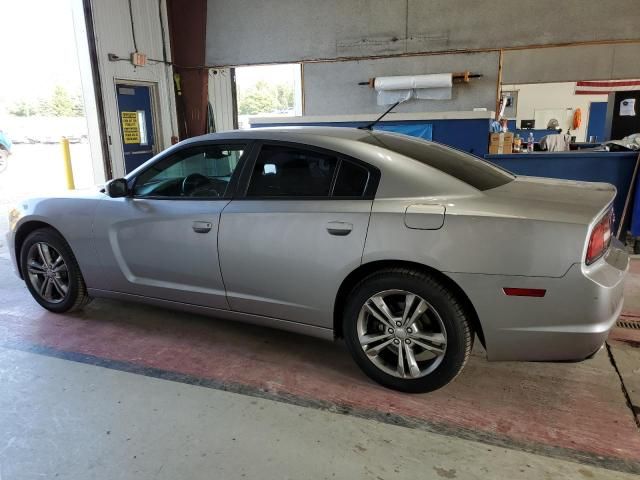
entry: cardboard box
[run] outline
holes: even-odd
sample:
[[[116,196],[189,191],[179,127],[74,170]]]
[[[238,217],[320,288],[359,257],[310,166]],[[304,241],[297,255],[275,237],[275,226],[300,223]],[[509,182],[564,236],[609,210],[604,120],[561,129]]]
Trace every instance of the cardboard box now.
[[[491,133],[489,141],[489,154],[507,154],[513,152],[513,146],[514,136],[513,132],[502,132],[498,133]]]

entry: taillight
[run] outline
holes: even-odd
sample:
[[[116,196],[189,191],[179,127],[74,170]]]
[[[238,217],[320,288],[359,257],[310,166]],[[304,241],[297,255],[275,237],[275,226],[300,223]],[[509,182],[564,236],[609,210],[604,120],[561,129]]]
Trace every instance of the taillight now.
[[[604,254],[610,243],[612,234],[613,212],[611,209],[594,227],[590,237],[585,260],[585,264],[589,265],[596,261]]]

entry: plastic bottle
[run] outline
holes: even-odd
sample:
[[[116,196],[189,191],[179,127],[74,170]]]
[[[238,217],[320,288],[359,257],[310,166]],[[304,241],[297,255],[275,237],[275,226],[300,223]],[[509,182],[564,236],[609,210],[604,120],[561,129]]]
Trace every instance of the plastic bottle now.
[[[528,138],[527,147],[527,151],[528,153],[532,153],[534,150],[534,136],[532,132],[530,132]]]
[[[513,148],[514,153],[520,153],[522,149],[522,140],[519,134],[516,134],[515,137],[514,141]]]

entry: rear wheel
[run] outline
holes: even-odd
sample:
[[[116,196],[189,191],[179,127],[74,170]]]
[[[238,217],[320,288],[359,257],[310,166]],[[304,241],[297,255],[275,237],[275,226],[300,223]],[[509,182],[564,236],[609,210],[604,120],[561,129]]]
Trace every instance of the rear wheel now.
[[[347,345],[356,362],[369,377],[386,387],[407,392],[427,392],[440,388],[454,379],[464,367],[471,350],[473,336],[466,313],[461,303],[452,292],[430,275],[415,270],[398,268],[379,271],[366,278],[355,287],[347,302],[343,328]]]
[[[90,301],[85,284],[75,257],[67,243],[59,233],[49,228],[37,229],[28,235],[22,246],[20,256],[21,268],[25,282],[34,299],[43,307],[53,312],[59,313],[71,311],[81,308]]]

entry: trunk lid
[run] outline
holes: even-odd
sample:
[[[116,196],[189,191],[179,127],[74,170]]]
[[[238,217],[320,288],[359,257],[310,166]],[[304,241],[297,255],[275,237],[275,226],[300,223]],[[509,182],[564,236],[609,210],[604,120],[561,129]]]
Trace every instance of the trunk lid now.
[[[600,217],[612,203],[617,193],[616,189],[612,184],[534,177],[518,176],[515,180],[499,187],[484,192],[486,199],[496,207],[496,213],[511,216],[541,220],[589,225]]]

